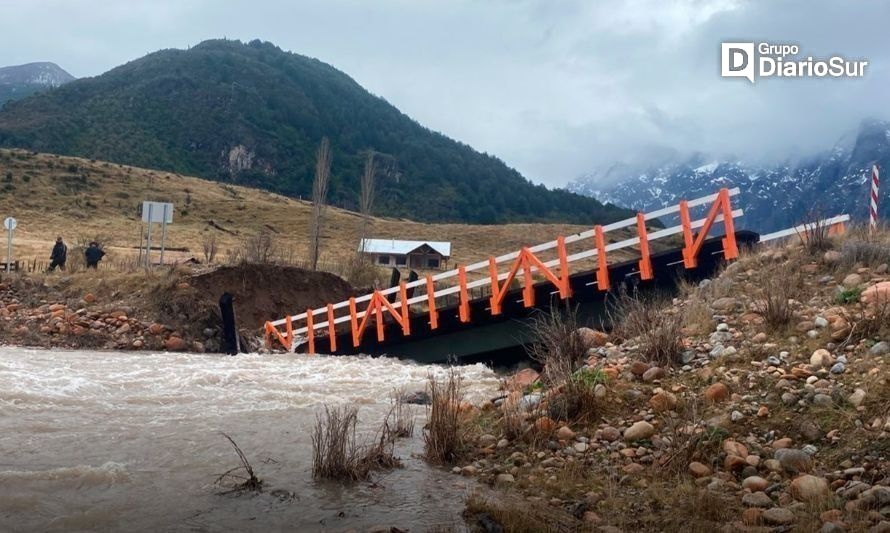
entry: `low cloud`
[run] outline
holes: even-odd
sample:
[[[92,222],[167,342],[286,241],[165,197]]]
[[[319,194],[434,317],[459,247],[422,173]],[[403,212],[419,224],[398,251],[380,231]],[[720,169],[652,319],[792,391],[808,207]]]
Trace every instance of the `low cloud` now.
[[[557,186],[595,168],[667,154],[695,151],[766,159],[829,147],[866,117],[886,118],[890,50],[883,35],[890,12],[890,2],[696,0],[668,2],[653,0],[600,1],[502,0],[498,1],[316,0],[295,2],[283,0],[134,0],[115,8],[105,1],[11,0],[0,23],[0,65],[53,60],[79,77],[94,75],[159,48],[183,48],[213,37],[269,40],[283,48],[331,63],[423,124],[497,156],[533,180]],[[763,80],[753,85],[743,79],[722,79],[719,75],[719,43],[730,40],[799,43],[803,53],[819,57],[836,54],[869,60],[867,76],[859,80]]]

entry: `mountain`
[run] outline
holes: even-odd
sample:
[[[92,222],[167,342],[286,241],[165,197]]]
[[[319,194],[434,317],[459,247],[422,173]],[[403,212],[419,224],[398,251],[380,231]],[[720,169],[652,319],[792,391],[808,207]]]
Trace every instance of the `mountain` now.
[[[378,151],[386,171],[379,177],[375,214],[429,221],[454,221],[484,223],[523,221],[603,222],[627,217],[629,212],[582,196],[533,184],[499,160],[422,126],[382,99],[369,93],[347,75],[322,61],[283,51],[270,43],[213,40],[186,50],[161,50],[93,78],[80,79],[58,89],[8,104],[0,113],[0,145],[129,164],[257,187],[292,196],[311,196],[316,151],[322,136],[329,136],[334,153],[328,200],[335,205],[355,210],[366,150]]]
[[[676,204],[679,200],[707,195],[722,187],[739,187],[742,193],[734,201],[746,211],[742,227],[763,232],[786,228],[800,223],[814,214],[824,217],[847,213],[859,220],[866,220],[872,163],[877,163],[881,169],[890,169],[890,123],[873,119],[863,121],[856,135],[843,137],[830,149],[809,156],[766,165],[748,162],[736,158],[720,159],[698,154],[676,161],[665,161],[649,166],[612,165],[578,179],[568,186],[572,191],[636,210],[646,211]],[[884,186],[881,191],[880,214],[885,217],[890,216],[890,187]]]
[[[59,87],[76,79],[73,76],[54,63],[48,62],[36,62],[16,66],[0,67],[0,107],[8,101],[21,99],[43,90]]]

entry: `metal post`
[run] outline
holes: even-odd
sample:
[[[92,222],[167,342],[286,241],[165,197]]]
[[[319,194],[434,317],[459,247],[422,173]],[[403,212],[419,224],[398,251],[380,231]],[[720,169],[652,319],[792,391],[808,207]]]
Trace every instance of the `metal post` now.
[[[151,239],[152,217],[152,204],[149,204],[148,213],[148,228],[147,235],[146,258],[146,268],[150,269],[151,267],[150,256],[151,258]]]
[[[14,231],[11,227],[8,231],[7,259],[6,270],[8,273],[11,272],[12,247],[13,231]]]
[[[163,265],[164,263],[164,253],[166,233],[167,221],[166,222],[167,217],[168,205],[170,204],[165,203],[163,208],[162,227],[161,245],[160,256],[160,264]]]
[[[139,241],[138,254],[136,264],[137,267],[143,263],[143,252],[145,232],[144,223],[140,223],[139,230]]]

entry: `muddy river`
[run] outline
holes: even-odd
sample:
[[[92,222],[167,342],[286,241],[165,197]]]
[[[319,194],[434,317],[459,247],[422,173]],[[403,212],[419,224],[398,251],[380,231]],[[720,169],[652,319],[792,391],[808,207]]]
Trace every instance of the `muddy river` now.
[[[460,514],[472,481],[426,465],[420,458],[425,407],[412,407],[417,420],[414,438],[400,441],[396,451],[405,467],[374,475],[371,481],[345,486],[311,480],[311,436],[316,414],[326,404],[354,403],[359,406],[359,433],[370,435],[388,411],[392,390],[423,391],[428,373],[444,373],[444,368],[384,358],[257,355],[152,354],[35,350],[0,347],[0,531],[361,531],[380,526],[393,526],[414,531],[463,531]],[[260,494],[221,495],[214,481],[217,475],[238,464],[236,454],[220,432],[228,433],[240,446],[265,484]],[[499,381],[493,372],[482,365],[461,367],[467,398],[474,402],[494,395]]]

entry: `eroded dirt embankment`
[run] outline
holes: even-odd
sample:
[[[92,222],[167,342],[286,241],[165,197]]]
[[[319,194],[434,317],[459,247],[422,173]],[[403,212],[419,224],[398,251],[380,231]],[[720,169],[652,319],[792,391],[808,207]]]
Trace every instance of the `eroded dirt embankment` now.
[[[235,265],[215,267],[184,267],[147,274],[143,272],[125,273],[109,271],[20,275],[5,276],[0,283],[0,344],[52,347],[187,351],[216,351],[219,345],[219,298],[225,291],[234,295],[237,324],[246,339],[253,339],[264,322],[307,309],[342,300],[354,294],[353,288],[344,280],[331,274],[278,265]]]

